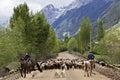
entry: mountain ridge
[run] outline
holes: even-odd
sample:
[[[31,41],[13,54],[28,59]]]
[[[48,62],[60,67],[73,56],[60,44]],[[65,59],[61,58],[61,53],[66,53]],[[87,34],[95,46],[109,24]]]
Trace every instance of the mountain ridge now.
[[[58,36],[58,38],[63,38],[64,36],[63,37],[64,32],[69,32],[71,36],[72,35],[73,35],[78,31],[80,24],[80,20],[81,22],[82,17],[88,17],[92,20],[90,21],[93,22],[97,21],[97,20],[102,13],[112,4],[112,0],[111,1],[101,0],[95,0],[95,1],[93,0],[93,1],[87,4],[88,5],[81,6],[83,7],[73,9],[69,11],[67,11],[66,15],[64,15],[60,17],[52,24],[52,28],[54,29]]]
[[[40,12],[40,13],[44,13],[46,17],[46,18],[51,25],[53,25],[51,24],[55,22],[53,21],[55,21],[62,15],[64,15],[68,12],[66,11],[69,11],[73,9],[78,8],[87,4],[88,3],[89,3],[94,0],[74,0],[73,2],[66,6],[58,8],[54,7],[54,5],[53,4],[49,4],[43,8]]]

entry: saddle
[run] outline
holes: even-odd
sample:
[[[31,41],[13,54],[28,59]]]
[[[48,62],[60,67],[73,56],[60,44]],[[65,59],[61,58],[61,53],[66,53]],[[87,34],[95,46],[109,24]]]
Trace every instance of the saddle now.
[[[31,60],[29,60],[27,61],[26,59],[25,63],[30,64],[32,63]]]

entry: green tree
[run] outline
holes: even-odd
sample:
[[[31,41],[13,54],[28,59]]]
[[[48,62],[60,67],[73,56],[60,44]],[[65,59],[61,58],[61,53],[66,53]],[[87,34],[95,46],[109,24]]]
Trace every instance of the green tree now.
[[[98,20],[98,25],[97,38],[98,42],[99,41],[104,37],[104,33],[103,24],[102,20]]]
[[[46,56],[48,55],[59,51],[60,42],[57,38],[54,31],[50,29],[50,26],[45,18],[44,14],[38,13],[35,14],[29,13],[29,9],[26,3],[22,4],[20,4],[20,5],[14,8],[14,11],[12,17],[10,19],[10,26],[6,28],[2,27],[0,27],[0,67],[6,65],[7,65],[12,62],[13,63],[18,61],[19,57],[22,57],[26,54],[24,54],[26,51],[32,53],[32,59],[36,58],[37,59],[38,59],[42,56]],[[34,55],[34,58],[33,57]]]
[[[14,12],[11,18],[10,19],[10,27],[12,28],[16,27],[14,24],[16,20],[17,22],[18,17],[19,18],[20,16],[23,21],[24,23],[25,21],[25,26],[28,27],[30,26],[28,25],[30,22],[29,8],[28,7],[26,3],[22,4],[20,4],[20,5],[14,8]]]
[[[81,53],[82,53],[90,48],[88,47],[91,47],[90,44],[90,41],[92,44],[91,39],[92,33],[91,29],[91,25],[90,20],[89,18],[83,18],[81,22],[80,28],[78,34],[78,42],[79,44],[77,45],[80,45],[80,49]]]
[[[46,43],[46,53],[49,52],[49,54],[56,52],[60,51],[59,50],[59,43],[55,33],[51,28],[50,31],[49,36]]]
[[[14,7],[14,11],[13,15],[10,20],[10,27],[16,37],[15,38],[20,40],[16,43],[21,44],[24,46],[24,52],[26,51],[28,52],[35,53],[36,56],[39,57],[43,55],[44,55],[45,51],[45,48],[46,44],[45,46],[49,33],[49,28],[50,26],[45,18],[44,14],[37,13],[33,15],[34,14],[29,14],[29,10],[27,4],[26,3],[22,4],[18,6],[15,9]]]
[[[15,8],[14,7],[14,12],[11,18],[10,19],[10,27],[16,37],[18,36],[19,37],[17,38],[21,40],[21,45],[22,43],[25,49],[23,50],[30,52],[31,52],[31,47],[29,46],[31,46],[33,42],[32,33],[34,27],[30,25],[33,24],[31,22],[32,18],[31,20],[31,15],[29,13],[29,9],[26,3],[22,4],[21,4]],[[18,44],[20,44],[19,41]]]
[[[48,38],[49,33],[50,29],[50,26],[45,18],[44,14],[36,13],[34,16],[32,23],[34,24],[34,31],[33,29],[34,34],[33,38],[35,38],[35,47],[38,55],[41,56],[39,55],[43,56],[44,54],[45,52],[46,54],[45,47],[47,45],[45,45]]]
[[[67,47],[69,51],[76,51],[78,47],[77,42],[78,41],[74,38],[71,38],[67,44]]]
[[[94,51],[100,55],[105,56],[106,56],[108,57],[104,59],[111,63],[118,64],[120,63],[120,48],[119,50],[120,46],[120,35],[119,37],[120,33],[120,23],[119,23],[117,24],[110,29],[106,31],[108,32],[105,33],[104,39],[103,37],[99,42],[99,43],[94,46]]]

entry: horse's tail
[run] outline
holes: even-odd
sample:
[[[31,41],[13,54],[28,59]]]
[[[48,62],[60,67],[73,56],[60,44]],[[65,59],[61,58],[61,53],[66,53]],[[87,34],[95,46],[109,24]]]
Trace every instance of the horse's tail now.
[[[40,72],[42,72],[42,69],[41,69],[39,64],[38,63],[37,61],[36,63],[37,67]]]

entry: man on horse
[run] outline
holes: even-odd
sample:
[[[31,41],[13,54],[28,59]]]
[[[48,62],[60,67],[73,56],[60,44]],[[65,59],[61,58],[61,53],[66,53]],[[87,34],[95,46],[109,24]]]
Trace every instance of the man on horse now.
[[[24,58],[24,59],[28,64],[30,61],[31,56],[30,55],[27,51],[26,54]]]
[[[87,77],[91,76],[93,72],[92,71],[94,67],[95,69],[95,64],[94,59],[95,57],[93,52],[89,52],[87,56],[87,61],[84,61],[84,69],[85,73],[84,76],[89,76]],[[95,73],[94,72],[94,74],[95,74]]]
[[[88,57],[87,55],[87,60],[94,60],[95,57],[93,52],[89,52]]]
[[[93,52],[89,52],[87,58],[87,60],[91,60],[93,62],[92,66],[93,64],[93,68],[95,68],[95,64],[94,59],[95,57]]]

